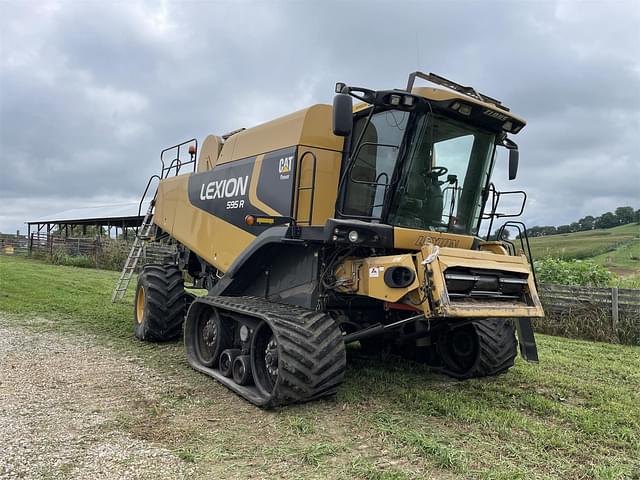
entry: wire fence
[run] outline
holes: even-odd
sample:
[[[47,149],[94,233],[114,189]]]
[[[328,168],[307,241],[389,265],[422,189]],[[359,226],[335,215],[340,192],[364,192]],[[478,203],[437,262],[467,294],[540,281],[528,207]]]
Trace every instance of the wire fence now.
[[[132,241],[126,241],[122,239],[115,239],[98,236],[94,237],[66,237],[42,233],[32,233],[30,237],[23,235],[0,234],[0,255],[30,255],[37,258],[43,258],[54,263],[82,267],[92,267],[113,270],[121,270],[132,247]],[[177,252],[175,245],[156,243],[149,243],[144,246],[142,260],[139,264],[140,266],[148,263],[164,263]]]

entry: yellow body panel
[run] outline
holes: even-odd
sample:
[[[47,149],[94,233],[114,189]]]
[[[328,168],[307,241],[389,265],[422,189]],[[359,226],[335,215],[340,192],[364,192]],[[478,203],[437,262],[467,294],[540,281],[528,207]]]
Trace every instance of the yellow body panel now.
[[[250,243],[254,240],[255,236],[202,210],[198,209],[189,202],[188,193],[188,181],[189,175],[181,175],[163,180],[159,185],[154,221],[160,227],[190,249],[197,253],[209,263],[223,272],[227,270],[231,264]]]
[[[476,250],[463,250],[459,248],[449,248],[428,244],[415,254],[406,254],[345,260],[335,272],[336,279],[341,291],[391,302],[401,302],[415,307],[421,300],[420,307],[428,318],[439,317],[542,317],[544,314],[526,257],[517,257]],[[474,299],[455,301],[449,298],[444,278],[445,269],[453,267],[464,267],[485,270],[519,273],[527,275],[527,286],[526,293],[529,299],[528,303],[521,301]],[[416,280],[406,288],[391,288],[384,283],[383,271],[391,265],[401,265],[414,270],[416,274]],[[433,304],[433,309],[426,294],[428,290]],[[427,283],[425,273],[428,269],[430,273]],[[377,269],[372,277],[371,267]],[[427,264],[423,263],[425,259],[429,260]]]
[[[502,255],[507,255],[508,253],[502,242],[496,241],[489,241],[480,243],[479,248],[482,251],[486,251],[497,254]]]
[[[237,133],[230,137],[224,145],[218,160],[220,164],[265,153],[294,145],[303,145],[337,151],[342,151],[344,143],[344,138],[333,135],[331,118],[332,114],[332,106],[323,104],[318,104],[310,107]]]
[[[461,235],[413,229],[401,227],[394,227],[394,248],[419,251],[425,244],[432,244],[444,247],[450,247],[466,249],[470,249],[473,244],[473,237],[466,235]]]
[[[532,274],[526,256],[511,256],[479,251],[469,251],[440,247],[436,259],[428,265],[431,275],[433,297],[436,307],[432,315],[440,317],[543,317],[544,313],[536,290]],[[527,274],[528,293],[531,297],[532,305],[526,305],[521,302],[500,300],[492,302],[483,300],[460,302],[450,300],[448,295],[444,278],[444,270],[451,267],[465,267]],[[428,245],[424,247],[417,257],[419,265],[434,252],[435,246]]]
[[[224,143],[221,137],[213,135],[208,135],[203,143],[202,147],[200,149],[196,172],[197,171],[198,173],[210,170],[215,166],[217,162]]]
[[[411,255],[392,255],[386,256],[363,258],[351,258],[342,263],[336,272],[336,279],[348,282],[350,291],[360,295],[364,295],[389,302],[396,302],[419,287],[419,281],[417,277],[409,286],[402,288],[389,288],[384,281],[384,273],[390,266],[403,266],[412,270],[416,269]]]

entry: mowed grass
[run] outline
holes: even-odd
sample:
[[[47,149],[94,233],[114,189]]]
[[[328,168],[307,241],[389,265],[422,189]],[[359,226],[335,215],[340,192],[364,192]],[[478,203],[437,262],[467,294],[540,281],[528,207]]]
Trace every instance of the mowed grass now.
[[[640,274],[640,224],[629,224],[613,228],[531,238],[530,242],[534,258],[550,257],[565,259],[592,259],[614,269],[632,270]]]
[[[623,274],[627,272],[632,273],[640,273],[640,238],[636,238],[631,241],[620,246],[613,251],[598,255],[592,258],[592,260],[612,270]]]
[[[423,366],[393,357],[373,359],[360,357],[357,349],[350,349],[347,376],[336,399],[266,411],[253,407],[212,380],[191,370],[184,361],[181,342],[147,345],[133,339],[131,295],[127,304],[110,304],[110,295],[118,273],[49,265],[17,257],[0,257],[0,308],[7,322],[24,325],[31,331],[57,331],[70,337],[90,335],[125,358],[137,358],[169,380],[161,399],[132,398],[130,409],[124,409],[110,428],[124,430],[131,435],[166,446],[186,462],[193,463],[200,478],[300,478],[347,479],[474,478],[486,479],[543,478],[582,479],[640,479],[640,348],[579,341],[538,335],[541,363],[533,366],[518,359],[515,367],[500,377],[459,382],[430,372]]]

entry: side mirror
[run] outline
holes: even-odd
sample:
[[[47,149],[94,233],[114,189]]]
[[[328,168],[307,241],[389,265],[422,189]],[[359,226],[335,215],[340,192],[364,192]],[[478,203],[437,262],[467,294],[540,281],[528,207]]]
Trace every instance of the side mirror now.
[[[353,109],[352,98],[350,95],[343,93],[339,93],[334,96],[333,105],[333,135],[345,137],[351,133],[353,126]]]
[[[519,152],[516,147],[516,149],[509,149],[509,180],[513,180],[516,178],[518,169],[519,161]]]

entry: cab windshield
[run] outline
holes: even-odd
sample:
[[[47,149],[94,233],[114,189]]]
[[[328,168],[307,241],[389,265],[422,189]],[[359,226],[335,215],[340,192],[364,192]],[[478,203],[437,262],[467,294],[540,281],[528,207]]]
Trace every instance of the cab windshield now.
[[[456,233],[477,234],[482,205],[481,192],[488,179],[495,142],[495,135],[454,120],[433,113],[420,113],[412,118],[410,113],[390,110],[374,114],[367,125],[366,118],[359,119],[354,126],[353,139],[362,138],[354,154],[355,158],[350,169],[345,187],[343,214],[405,227]]]

